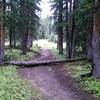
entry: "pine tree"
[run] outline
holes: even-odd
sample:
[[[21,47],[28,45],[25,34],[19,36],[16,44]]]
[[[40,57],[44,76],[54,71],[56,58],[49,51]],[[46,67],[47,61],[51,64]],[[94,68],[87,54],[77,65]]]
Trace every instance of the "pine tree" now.
[[[5,33],[4,29],[5,31],[4,25],[5,27],[4,23],[5,9],[5,0],[1,1],[0,2],[0,62],[1,64],[4,59],[4,49],[5,37]]]
[[[63,54],[63,0],[54,0],[50,3],[52,3],[52,7],[51,5],[52,9],[50,10],[54,10],[54,11],[53,15],[56,23],[56,27],[58,38],[57,43],[57,47],[59,50],[59,54]]]

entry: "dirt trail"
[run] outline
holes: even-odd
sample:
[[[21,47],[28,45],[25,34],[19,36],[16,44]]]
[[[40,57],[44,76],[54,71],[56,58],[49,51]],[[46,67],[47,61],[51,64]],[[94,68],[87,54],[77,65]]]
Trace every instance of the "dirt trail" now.
[[[59,64],[57,65],[41,66],[30,68],[22,68],[18,69],[18,72],[22,77],[31,81],[32,85],[34,85],[38,88],[39,88],[42,93],[44,96],[44,100],[96,100],[88,94],[83,91],[81,91],[78,87],[77,83],[72,79],[71,79],[69,75],[65,74],[63,68],[64,68],[63,65],[59,65]],[[36,61],[51,60],[55,59],[50,51],[46,49],[42,49],[41,51],[41,55],[34,58],[32,58],[34,59],[28,62]]]

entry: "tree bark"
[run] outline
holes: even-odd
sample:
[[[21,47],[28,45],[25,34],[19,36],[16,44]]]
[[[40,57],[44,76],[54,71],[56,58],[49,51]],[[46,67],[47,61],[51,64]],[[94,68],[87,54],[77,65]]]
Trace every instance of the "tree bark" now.
[[[12,48],[13,47],[13,43],[12,40],[13,42],[12,33],[13,35],[12,28],[12,22],[10,21],[11,22],[9,30],[9,47]]]
[[[76,27],[75,18],[76,14],[75,16],[76,12],[78,3],[78,0],[74,0],[73,3],[73,8],[72,21],[72,26],[71,39],[71,58],[74,58],[75,56],[75,43],[76,31]]]
[[[0,62],[1,64],[4,59],[4,50],[5,36],[5,32],[4,29],[5,31],[4,25],[5,27],[4,22],[4,15],[5,17],[4,13],[5,15],[4,2],[2,1],[0,1],[0,15],[1,13],[0,18]]]
[[[93,54],[93,61],[94,67],[93,72],[93,76],[97,78],[100,78],[100,8],[98,9],[97,10],[94,15],[94,23],[93,36],[92,40]],[[100,7],[100,0],[95,0],[95,5],[96,7]]]
[[[70,9],[68,13],[68,3],[70,1],[66,1],[66,58],[71,58],[75,57],[75,14],[77,1],[75,0],[74,0],[72,4],[72,0],[70,2],[70,8],[69,9]],[[73,6],[73,10],[72,8]]]
[[[71,53],[70,46],[70,40],[69,31],[68,18],[68,0],[66,0],[66,58],[71,58],[71,54],[70,51]]]
[[[72,59],[68,59],[60,60],[55,60],[41,61],[36,62],[32,61],[34,62],[22,61],[24,62],[20,61],[12,61],[9,63],[7,64],[18,65],[16,66],[21,66],[26,67],[24,66],[28,67],[29,66],[30,67],[42,65],[54,64],[59,63],[69,63],[79,61],[83,61],[88,59],[86,58],[76,58]]]
[[[24,56],[27,52],[27,43],[28,39],[27,41],[28,37],[28,28],[29,22],[27,18],[29,13],[27,7],[26,1],[24,0],[22,0],[20,1],[21,5],[21,15],[24,20],[22,21],[22,25],[24,29],[20,30],[22,31],[22,53]]]
[[[29,21],[28,33],[27,42],[27,47],[29,50],[32,46],[33,41],[33,37],[32,30],[30,29],[32,29],[31,25],[31,21]]]
[[[28,33],[27,46],[27,47],[29,50],[32,46],[33,39],[32,38],[32,34]]]
[[[63,14],[63,0],[62,0],[58,3],[60,3],[60,6],[59,10],[60,8],[59,12],[58,21],[59,22],[58,29],[58,44],[59,54],[63,54],[63,29],[62,22],[63,24],[63,20],[62,16],[63,18],[62,12]]]
[[[87,37],[87,54],[86,55],[87,55],[87,58],[88,58],[91,64],[91,68],[93,68],[91,69],[90,76],[93,76],[94,65],[93,65],[93,54],[92,53],[93,53],[93,50],[92,50],[92,37],[93,37],[93,16],[92,15],[88,24],[88,29],[87,30],[88,30],[88,37]],[[93,15],[93,14],[92,14]]]
[[[27,52],[27,45],[28,33],[28,29],[25,29],[24,33],[23,31],[22,43],[22,53],[24,56]]]
[[[13,47],[16,48],[16,33],[14,31],[13,36]]]

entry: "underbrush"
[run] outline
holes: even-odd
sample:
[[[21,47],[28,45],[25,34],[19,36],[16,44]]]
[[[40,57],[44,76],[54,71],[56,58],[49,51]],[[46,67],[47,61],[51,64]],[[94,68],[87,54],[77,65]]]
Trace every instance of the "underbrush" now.
[[[42,100],[42,97],[39,92],[36,88],[32,86],[32,88],[28,83],[28,81],[25,81],[23,80],[17,75],[16,68],[15,66],[5,66],[7,67],[2,66],[0,69],[0,100]]]
[[[29,52],[25,55],[23,55],[21,54],[21,50],[15,49],[9,50],[11,49],[7,49],[5,52],[5,54],[4,59],[5,57],[4,61],[17,60],[21,60],[22,61],[27,60],[32,58],[34,54],[33,52]]]
[[[90,77],[80,78],[80,75],[84,74],[83,75],[90,72],[91,70],[91,64],[86,61],[82,61],[80,62],[70,63],[66,63],[65,65],[65,69],[67,72],[68,74],[69,72],[69,76],[70,75],[78,81],[82,87],[84,89],[90,93],[96,96],[97,98],[97,100],[100,100],[100,80],[98,79],[93,78],[95,77]],[[52,49],[53,54],[55,55],[56,59],[63,59],[66,57],[64,55],[60,55],[58,54],[58,50],[56,49]]]
[[[67,63],[65,66],[70,74],[75,78],[79,78],[81,74],[82,75],[83,75],[90,72],[91,70],[91,64],[86,61],[83,61],[79,62]]]
[[[91,71],[91,65],[87,62],[78,62],[74,63],[66,64],[65,67],[67,71],[67,73],[68,71],[70,75],[77,80],[84,89],[90,93],[96,96],[97,98],[97,100],[100,100],[100,80],[98,79],[93,78],[95,77],[88,77],[80,78],[80,75],[88,73]]]
[[[26,55],[24,55],[22,54],[20,49],[6,49],[5,52],[4,61],[16,60],[25,61],[30,59],[36,54],[34,53],[39,52],[40,48],[38,45],[33,45],[33,46],[30,50],[32,51],[28,51]],[[35,52],[35,51],[36,51],[37,52]]]
[[[34,52],[39,52],[41,48],[41,47],[36,44],[35,44],[29,49],[32,50],[33,52],[36,51]]]
[[[58,50],[54,48],[51,49],[51,50],[56,59],[60,59],[58,60],[63,59],[65,58],[65,55],[63,54],[60,55]]]

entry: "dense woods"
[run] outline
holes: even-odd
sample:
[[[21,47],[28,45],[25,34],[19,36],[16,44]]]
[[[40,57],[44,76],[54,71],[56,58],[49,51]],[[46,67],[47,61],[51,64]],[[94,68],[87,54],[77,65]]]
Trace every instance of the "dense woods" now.
[[[57,32],[58,36],[58,47],[60,55],[62,52],[63,54],[62,44],[61,42],[65,41],[66,43],[66,58],[74,58],[80,55],[79,53],[81,53],[81,55],[83,55],[87,56],[88,59],[91,60],[92,66],[92,70],[90,74],[91,75],[96,76],[94,77],[100,78],[100,42],[100,8],[100,4],[99,0],[63,0],[53,0],[52,3],[52,10],[54,10],[53,17],[54,15],[55,23]],[[64,36],[65,38],[65,39],[63,38]],[[79,49],[81,50],[78,50]]]
[[[8,46],[11,48],[16,48],[16,43],[19,41],[21,43],[21,47],[23,52],[23,54],[25,54],[27,50],[26,49],[31,47],[32,44],[33,34],[34,33],[36,32],[36,26],[37,28],[39,24],[38,19],[39,21],[38,12],[40,11],[39,4],[40,1],[38,0],[39,1],[33,0],[12,0],[14,1],[10,0],[6,0],[8,1],[2,1],[0,2],[4,5],[3,6],[2,12],[4,16],[5,13],[5,25],[7,32],[6,31],[7,35],[5,36],[9,38],[10,45]],[[4,9],[6,10],[3,10]]]
[[[59,54],[64,54],[62,53],[66,52],[66,58],[73,58],[86,55],[88,59],[91,60],[92,66],[91,76],[92,75],[96,77],[96,78],[100,78],[100,1],[98,0],[52,0],[51,2],[50,0],[51,8],[52,12],[53,10],[53,17],[55,30],[51,27],[49,31],[52,30],[56,32],[57,36],[57,47],[59,50]],[[11,48],[15,48],[17,47],[17,43],[19,43],[19,45],[18,45],[22,51],[22,54],[26,54],[28,50],[32,45],[32,42],[35,37],[36,39],[36,36],[38,32],[38,27],[40,26],[39,17],[38,15],[41,10],[39,6],[40,4],[40,0],[1,0],[0,3],[0,62],[2,63],[4,56],[5,47],[4,46],[6,38],[10,37],[9,38],[9,47]],[[66,49],[64,50],[63,46],[63,42],[66,42]]]
[[[0,0],[0,100],[45,100],[49,99],[52,100],[78,100],[76,99],[83,100],[96,100],[100,100],[100,0]],[[45,16],[46,12],[48,14]]]

